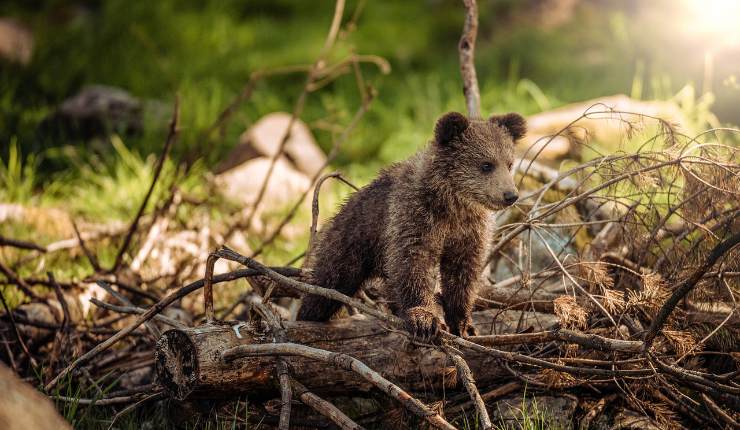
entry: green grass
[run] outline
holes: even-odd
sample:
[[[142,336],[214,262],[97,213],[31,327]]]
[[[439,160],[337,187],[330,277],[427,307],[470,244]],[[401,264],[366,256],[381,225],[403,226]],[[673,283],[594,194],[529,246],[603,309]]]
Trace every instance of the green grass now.
[[[498,408],[494,411],[493,407],[489,407],[489,413],[495,430],[564,430],[561,425],[550,411],[538,404],[536,397],[532,394],[529,398],[525,390],[523,394],[520,406],[514,407],[508,405],[500,406],[499,402],[494,405]],[[451,424],[466,430],[475,430],[481,428],[477,414],[474,409],[471,409],[451,421]],[[505,421],[503,417],[507,418]]]
[[[494,425],[495,430],[564,430],[559,421],[554,417],[552,412],[540,406],[537,401],[536,397],[532,395],[528,402],[526,390],[522,397],[521,406],[515,409],[513,408],[509,411],[499,411],[499,414],[512,414],[516,420],[516,424],[502,422]]]

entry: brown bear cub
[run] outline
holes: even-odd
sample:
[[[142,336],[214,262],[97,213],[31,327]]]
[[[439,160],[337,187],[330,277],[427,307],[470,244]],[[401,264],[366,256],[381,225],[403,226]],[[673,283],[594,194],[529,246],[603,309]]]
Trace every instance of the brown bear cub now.
[[[459,113],[452,112],[441,117],[436,124],[434,142],[410,158],[383,170],[374,181],[350,197],[340,211],[321,231],[308,259],[310,266],[306,268],[306,282],[339,291],[352,297],[366,279],[381,276],[391,293],[397,315],[406,321],[408,330],[416,337],[434,338],[442,328],[460,336],[472,334],[471,314],[491,240],[492,222],[491,212],[511,205],[519,199],[511,171],[514,142],[525,134],[525,119],[514,113],[483,119],[469,119]],[[341,303],[309,294],[304,299],[298,314],[298,320],[327,321],[340,307]],[[439,304],[444,312],[444,324],[438,316]],[[441,294],[434,294],[437,283],[441,284]]]

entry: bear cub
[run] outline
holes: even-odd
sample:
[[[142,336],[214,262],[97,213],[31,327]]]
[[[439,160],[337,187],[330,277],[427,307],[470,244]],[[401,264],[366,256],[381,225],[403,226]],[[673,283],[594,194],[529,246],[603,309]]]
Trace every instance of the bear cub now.
[[[435,126],[433,142],[415,155],[382,171],[374,181],[351,196],[336,215],[320,232],[307,260],[305,281],[353,296],[366,279],[381,277],[390,293],[394,312],[403,319],[412,335],[427,339],[437,336],[441,329],[457,335],[473,335],[471,315],[491,239],[492,212],[514,204],[519,196],[511,173],[514,143],[526,133],[525,119],[515,112],[486,119],[470,119],[460,113],[450,112],[441,117]],[[327,321],[340,308],[341,303],[313,295],[306,295],[298,314],[298,320]],[[445,320],[440,319],[438,310],[441,304]],[[434,293],[438,283],[442,289],[440,294]]]

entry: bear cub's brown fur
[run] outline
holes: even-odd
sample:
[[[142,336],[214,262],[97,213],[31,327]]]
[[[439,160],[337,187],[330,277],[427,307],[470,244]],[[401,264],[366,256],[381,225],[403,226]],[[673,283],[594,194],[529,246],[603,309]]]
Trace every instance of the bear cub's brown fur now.
[[[415,336],[430,338],[436,336],[441,328],[458,335],[472,334],[471,314],[491,238],[492,222],[491,212],[513,204],[518,198],[511,171],[514,142],[525,134],[525,119],[514,113],[492,117],[487,120],[467,118],[459,113],[452,112],[441,117],[436,124],[434,141],[419,153],[382,171],[374,181],[350,197],[340,211],[322,230],[307,260],[306,281],[351,296],[357,293],[364,281],[372,277],[383,278],[395,304],[395,312],[406,321],[408,330]],[[304,299],[298,314],[298,320],[327,321],[342,305],[338,302],[309,294]],[[439,304],[444,312],[444,323],[438,316]],[[434,294],[438,281],[441,286],[441,294]]]

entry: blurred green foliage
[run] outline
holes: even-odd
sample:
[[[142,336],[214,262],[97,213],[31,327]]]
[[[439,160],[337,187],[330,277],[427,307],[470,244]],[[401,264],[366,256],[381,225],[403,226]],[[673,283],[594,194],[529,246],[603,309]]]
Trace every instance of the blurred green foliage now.
[[[51,138],[39,132],[39,124],[63,100],[87,84],[103,84],[121,87],[141,99],[161,101],[155,106],[170,106],[178,93],[182,101],[182,142],[174,149],[175,160],[199,146],[208,166],[223,158],[236,143],[239,133],[263,114],[277,110],[290,110],[305,79],[301,74],[273,78],[259,84],[253,99],[240,108],[223,134],[204,139],[202,133],[246,82],[251,71],[313,62],[321,47],[332,16],[333,1],[318,2],[251,0],[159,0],[155,2],[134,2],[123,0],[30,0],[0,4],[0,15],[12,15],[31,25],[36,39],[33,61],[27,66],[0,64],[0,156],[6,157],[10,140],[17,142],[22,153],[39,155],[36,160],[49,168],[37,178],[47,182],[52,171],[75,169],[70,156],[88,162],[89,153],[112,152],[111,145]],[[655,42],[644,42],[627,17],[630,8],[600,2],[578,8],[574,19],[555,29],[546,30],[527,21],[526,2],[495,0],[480,2],[480,23],[477,63],[484,112],[515,111],[531,113],[567,102],[620,92],[648,98],[679,89],[685,81],[672,86],[666,72],[653,62],[646,69],[645,61],[655,56]],[[455,0],[375,1],[349,0],[344,15],[345,26],[331,58],[337,60],[352,52],[385,56],[392,64],[392,74],[382,77],[373,65],[363,65],[363,71],[380,93],[371,111],[342,150],[338,163],[387,163],[410,154],[428,139],[434,119],[446,109],[463,109],[456,46],[463,19],[462,6]],[[304,118],[308,123],[346,123],[360,100],[352,74],[309,96]],[[124,139],[130,150],[145,154],[160,150],[168,114],[147,115],[144,134]],[[332,132],[313,127],[322,148],[331,146]],[[679,80],[688,76],[672,73]]]
[[[15,138],[24,152],[43,152],[44,158],[63,158],[55,167],[66,168],[68,152],[47,149],[70,145],[79,150],[90,144],[46,139],[38,134],[37,125],[65,98],[76,93],[83,85],[94,83],[118,86],[145,100],[159,100],[170,106],[176,92],[182,96],[183,141],[175,151],[175,158],[194,146],[204,145],[200,132],[208,127],[256,69],[310,63],[320,51],[332,14],[333,2],[159,0],[155,2],[35,0],[0,5],[0,14],[16,15],[32,25],[37,45],[30,66],[3,64],[0,68],[0,143]],[[434,119],[445,109],[463,109],[456,46],[462,22],[461,6],[455,1],[426,0],[409,2],[347,2],[345,24],[361,6],[354,31],[343,32],[332,57],[335,61],[351,51],[380,55],[391,61],[392,74],[381,78],[373,65],[363,66],[363,70],[380,94],[371,112],[341,153],[340,163],[376,160],[385,163],[406,155],[425,142]],[[529,113],[567,101],[628,90],[634,65],[623,60],[627,44],[613,43],[619,26],[603,27],[611,14],[594,14],[553,32],[509,22],[506,17],[519,7],[512,1],[481,2],[481,27],[477,61],[485,112],[515,110]],[[290,110],[304,80],[302,75],[275,78],[260,84],[253,99],[239,110],[223,136],[208,144],[207,163],[212,164],[224,156],[236,143],[238,134],[261,115],[274,110]],[[351,74],[309,98],[304,118],[309,123],[322,119],[345,124],[360,99]],[[126,145],[142,154],[159,150],[167,115],[148,121],[145,134],[126,140]],[[320,144],[327,149],[331,143],[331,133],[316,129]],[[589,52],[599,56],[585,62],[580,59]]]

